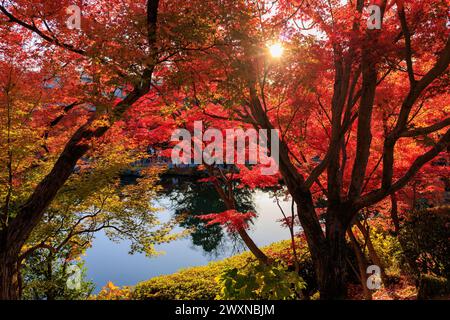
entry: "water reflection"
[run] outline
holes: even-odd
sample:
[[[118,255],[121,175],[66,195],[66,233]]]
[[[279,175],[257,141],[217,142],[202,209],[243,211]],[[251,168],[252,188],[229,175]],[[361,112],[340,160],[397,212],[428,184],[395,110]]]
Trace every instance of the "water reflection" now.
[[[161,194],[166,197],[170,202],[170,208],[174,214],[183,217],[180,227],[187,229],[193,230],[190,236],[193,245],[201,247],[205,253],[216,256],[228,251],[234,251],[242,246],[239,238],[229,234],[225,234],[224,229],[219,225],[207,226],[206,222],[197,217],[206,214],[222,212],[226,210],[226,206],[211,183],[198,183],[186,179],[173,181],[172,180],[163,182],[165,191]],[[235,198],[238,211],[242,212],[255,211],[255,207],[251,190],[246,189],[236,189],[235,194]]]
[[[189,218],[183,222],[179,229],[195,227],[195,232],[187,238],[181,239],[165,244],[158,245],[156,249],[166,253],[149,259],[143,254],[129,255],[130,243],[126,241],[117,243],[109,240],[104,234],[100,233],[96,236],[91,248],[87,250],[85,259],[86,263],[88,278],[94,281],[97,293],[109,280],[120,286],[127,285],[132,285],[158,275],[173,273],[182,268],[207,264],[208,262],[221,259],[246,250],[238,238],[230,236],[218,226],[206,227],[204,222],[195,217],[197,215],[223,211],[224,207],[214,189],[210,186],[183,179],[164,179],[163,184],[164,189],[154,204],[162,209],[158,214],[162,221],[166,221],[175,214],[190,213]],[[253,191],[241,189],[237,198],[241,211],[254,210],[258,215],[251,226],[249,234],[258,246],[264,246],[279,240],[289,239],[289,233],[287,229],[281,227],[278,221],[282,216],[280,210],[275,201],[268,192],[257,190]],[[287,213],[290,209],[290,201],[281,201],[281,205]]]

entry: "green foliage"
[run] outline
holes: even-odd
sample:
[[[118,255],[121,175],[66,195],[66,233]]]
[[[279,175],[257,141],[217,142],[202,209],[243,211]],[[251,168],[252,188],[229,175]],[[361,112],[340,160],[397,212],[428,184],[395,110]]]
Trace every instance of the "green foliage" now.
[[[94,284],[86,279],[86,269],[83,262],[78,260],[70,263],[64,259],[63,255],[68,252],[59,252],[56,257],[43,250],[36,250],[31,256],[27,258],[25,263],[22,268],[22,277],[24,281],[24,285],[22,295],[22,299],[29,300],[83,300],[89,297],[94,288]],[[68,288],[67,283],[71,274],[68,270],[69,265],[74,265],[81,270],[80,288]]]
[[[220,288],[215,279],[218,275],[222,273],[225,269],[233,267],[243,267],[252,256],[248,253],[243,254],[220,261],[211,263],[205,266],[194,267],[181,270],[173,274],[160,276],[156,277],[144,282],[137,284],[133,293],[133,298],[140,300],[164,300],[168,299],[187,300],[206,300],[215,299],[220,292]]]
[[[268,266],[260,263],[251,263],[242,269],[234,268],[226,269],[217,279],[221,289],[218,299],[259,299],[282,300],[287,300],[296,299],[301,297],[301,291],[306,288],[306,284],[300,276],[295,271],[288,271],[286,265],[278,262]]]
[[[316,279],[315,267],[304,236],[301,236],[296,238],[295,244],[296,248],[299,276],[307,283],[307,287],[304,291],[306,294],[311,295],[315,293],[318,289],[317,278]],[[291,241],[285,241],[274,243],[267,247],[267,255],[274,260],[281,261],[285,264],[287,264],[289,270],[295,270],[296,266],[295,267],[296,262],[293,253]]]
[[[448,207],[444,207],[440,210],[428,209],[412,212],[409,219],[405,223],[402,231],[400,235],[403,243],[405,254],[408,258],[408,261],[414,262],[414,271],[419,277],[426,274],[442,277],[450,279],[450,216]]]
[[[387,232],[380,229],[371,229],[370,235],[373,246],[379,257],[383,265],[386,269],[385,271],[393,275],[395,274],[399,274],[401,269],[404,262],[403,252],[398,238],[392,235]]]
[[[24,293],[25,298],[32,297],[42,299],[49,295],[66,299],[75,299],[88,298],[87,290],[81,295],[68,295],[65,286],[66,275],[58,269],[64,268],[68,261],[78,259],[90,245],[96,233],[102,230],[112,241],[127,240],[131,242],[130,253],[142,252],[148,255],[155,255],[159,253],[154,248],[155,244],[168,242],[184,235],[184,233],[174,233],[173,228],[177,223],[176,218],[162,224],[155,215],[156,209],[152,205],[151,200],[158,190],[158,170],[150,169],[141,172],[141,177],[133,181],[124,181],[122,173],[131,167],[131,162],[146,155],[133,151],[126,150],[122,145],[110,145],[109,149],[99,150],[83,163],[60,190],[44,214],[42,220],[34,230],[22,249],[20,260],[24,260],[23,286],[31,289]],[[48,271],[48,265],[53,265],[52,272]],[[45,263],[39,263],[45,257]],[[40,268],[41,264],[46,267]]]
[[[197,217],[202,215],[226,211],[227,209],[213,185],[208,183],[193,183],[189,181],[185,181],[177,185],[172,186],[168,195],[171,200],[171,205],[176,216],[181,218],[180,226],[191,231],[190,235],[192,242],[195,246],[201,246],[204,251],[214,253],[219,251],[224,240],[224,231],[221,225],[207,225],[207,221],[203,220]],[[252,202],[252,193],[247,189],[235,189],[234,196],[238,210],[242,212],[255,211]]]
[[[248,251],[244,253],[219,261],[209,263],[208,265],[183,269],[175,273],[156,277],[144,282],[138,283],[133,291],[132,298],[140,300],[154,299],[159,300],[171,299],[184,300],[199,300],[216,299],[222,296],[221,292],[222,288],[216,278],[223,274],[226,270],[235,269],[242,270],[246,268],[250,265],[257,265],[254,258]],[[263,251],[267,253],[272,259],[280,259],[279,257],[286,256],[286,252],[290,249],[290,241],[282,241],[263,248]],[[283,260],[283,265],[288,265],[288,262]],[[298,284],[302,284],[299,280]]]

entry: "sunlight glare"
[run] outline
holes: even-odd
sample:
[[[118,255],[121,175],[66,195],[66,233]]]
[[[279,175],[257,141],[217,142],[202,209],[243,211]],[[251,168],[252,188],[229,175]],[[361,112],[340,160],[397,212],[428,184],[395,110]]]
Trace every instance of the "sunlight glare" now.
[[[279,58],[283,55],[284,49],[281,43],[275,43],[269,46],[269,51],[272,57],[275,58]]]

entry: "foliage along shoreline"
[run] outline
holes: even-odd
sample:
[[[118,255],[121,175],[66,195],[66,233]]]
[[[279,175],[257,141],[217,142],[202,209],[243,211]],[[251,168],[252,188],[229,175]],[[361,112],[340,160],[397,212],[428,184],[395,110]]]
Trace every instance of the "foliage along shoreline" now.
[[[292,242],[288,240],[276,242],[261,249],[274,263],[269,267],[262,266],[248,251],[220,260],[211,262],[206,265],[183,268],[171,274],[157,276],[130,287],[118,287],[110,282],[95,296],[90,299],[109,300],[223,300],[243,299],[296,300],[314,300],[320,297],[316,280],[313,262],[303,236],[299,235],[296,239],[297,262],[292,255]],[[444,220],[448,219],[446,208],[424,210],[417,212],[412,219],[404,223],[407,231],[399,238],[379,228],[372,230],[371,235],[373,248],[378,252],[382,265],[390,266],[385,269],[386,276],[380,289],[372,291],[372,299],[381,300],[447,299],[450,295],[450,283],[448,276],[449,256],[439,259],[439,254],[445,254],[433,250],[449,250],[449,245],[445,246],[446,232]],[[349,274],[349,299],[364,299],[364,293],[356,272]],[[410,235],[420,229],[425,232],[424,228],[435,229],[437,235],[422,245],[417,243]],[[430,265],[424,266],[421,259],[428,257],[428,263],[437,257],[435,269],[431,270]],[[356,256],[352,256],[349,263],[357,268]],[[405,268],[405,264],[415,259],[415,266]],[[425,225],[430,219],[435,223]],[[295,266],[298,262],[298,274]]]

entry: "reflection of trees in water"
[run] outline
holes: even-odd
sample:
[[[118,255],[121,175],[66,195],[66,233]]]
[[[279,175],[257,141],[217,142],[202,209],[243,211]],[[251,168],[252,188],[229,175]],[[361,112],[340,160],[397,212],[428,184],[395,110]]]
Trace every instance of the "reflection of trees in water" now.
[[[183,181],[177,180],[176,183],[168,183],[168,181],[163,181],[164,190],[164,195],[171,201],[171,205],[175,215],[183,216],[180,226],[187,229],[192,229],[191,239],[193,244],[202,248],[206,253],[217,256],[231,250],[233,252],[241,251],[242,245],[239,237],[231,234],[227,234],[220,225],[207,226],[208,223],[198,218],[199,215],[222,212],[226,210],[225,205],[216,191],[213,186],[207,183],[198,183],[191,181]],[[235,194],[238,211],[242,212],[255,211],[252,193],[249,189],[235,189]]]

